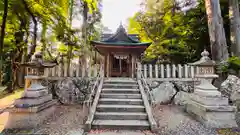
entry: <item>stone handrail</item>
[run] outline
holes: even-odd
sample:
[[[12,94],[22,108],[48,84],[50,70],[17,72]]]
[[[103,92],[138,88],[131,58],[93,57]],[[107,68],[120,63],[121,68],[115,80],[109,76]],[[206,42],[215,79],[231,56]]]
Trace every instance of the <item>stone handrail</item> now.
[[[86,126],[86,130],[90,130],[91,128],[91,124],[93,120],[94,115],[96,110],[97,104],[100,97],[100,95],[102,88],[104,76],[103,65],[101,65],[100,70],[98,74],[98,76],[93,87],[91,91],[91,93],[88,100],[84,102],[84,108],[86,107],[87,107],[88,111],[88,115],[89,113],[87,120],[85,124]],[[85,109],[83,109],[83,110],[84,111]]]
[[[152,95],[150,91],[150,89],[146,80],[144,77],[142,72],[140,73],[141,75],[140,80],[141,80],[143,87],[144,90],[147,94],[148,102],[149,100],[151,107],[154,103],[154,100]]]
[[[87,108],[89,109],[88,115],[89,113],[87,120],[85,124],[86,127],[85,128],[86,131],[89,131],[91,129],[91,125],[94,117],[95,111],[96,113],[96,108],[98,103],[99,97],[100,99],[100,94],[102,89],[103,81],[103,77],[101,77],[99,84],[97,88],[96,94],[95,95],[94,100],[91,105],[91,103],[88,104],[92,107]]]
[[[88,99],[86,101],[85,100],[83,105],[89,108],[89,110],[92,106],[92,101],[95,97],[96,92],[99,85],[103,76],[102,77],[103,68],[102,64],[98,73],[94,84],[91,90],[91,92]]]
[[[143,101],[146,111],[146,112],[148,116],[148,120],[152,131],[156,131],[157,127],[157,124],[152,114],[152,105],[153,105],[152,103],[153,99],[150,92],[150,89],[146,90],[146,88],[145,90],[142,84],[142,80],[144,79],[138,79],[138,82],[137,80],[139,87],[139,89],[141,93]],[[150,99],[151,105],[149,102],[149,97]],[[145,94],[148,93],[148,95]]]

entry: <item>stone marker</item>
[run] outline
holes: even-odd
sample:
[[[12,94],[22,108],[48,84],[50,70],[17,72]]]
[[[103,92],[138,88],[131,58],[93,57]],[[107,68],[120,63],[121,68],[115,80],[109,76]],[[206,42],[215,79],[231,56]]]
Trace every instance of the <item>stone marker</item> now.
[[[228,98],[222,96],[218,89],[212,85],[212,81],[213,79],[218,77],[218,75],[214,74],[214,68],[215,62],[211,60],[208,56],[209,56],[209,53],[205,50],[201,53],[202,57],[199,61],[191,64],[199,67],[199,73],[195,75],[195,78],[199,79],[200,83],[199,85],[195,87],[194,92],[195,93],[190,94],[190,99],[186,106],[186,111],[192,115],[203,124],[208,127],[219,128],[228,128],[237,127],[235,116],[236,107],[234,106],[230,106],[228,103]]]
[[[41,84],[40,80],[46,77],[40,75],[39,71],[40,69],[49,68],[55,66],[55,64],[45,64],[43,63],[41,54],[35,54],[35,58],[32,62],[25,64],[23,64],[23,66],[30,67],[38,70],[33,75],[29,75],[25,77],[25,79],[30,81],[31,82],[30,87],[25,87],[25,91],[20,99],[15,100],[14,105],[13,103],[14,106],[6,110],[7,111],[9,112],[9,118],[7,124],[5,125],[5,129],[24,128],[32,128],[40,124],[45,120],[47,116],[51,115],[55,109],[53,105],[56,104],[56,101],[52,100],[52,94],[49,94],[47,88],[41,85]]]

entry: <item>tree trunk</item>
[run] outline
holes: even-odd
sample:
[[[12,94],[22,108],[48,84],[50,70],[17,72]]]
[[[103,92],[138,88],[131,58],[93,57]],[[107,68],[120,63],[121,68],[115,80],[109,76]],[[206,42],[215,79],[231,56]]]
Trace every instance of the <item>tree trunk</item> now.
[[[8,12],[8,0],[4,0],[4,12],[2,20],[1,30],[0,45],[0,87],[2,84],[2,77],[3,61],[3,48],[4,44],[5,30],[7,18]]]
[[[211,47],[211,51],[212,59],[219,63],[219,62],[227,60],[229,56],[228,51],[228,47],[226,41],[225,32],[223,26],[223,18],[222,20],[220,5],[219,0],[205,0],[206,14],[207,12],[208,20],[208,26],[210,39]]]
[[[46,37],[47,29],[47,25],[46,21],[43,21],[42,23],[42,27],[41,38],[42,46],[41,51],[43,55],[44,56],[46,49]]]
[[[240,20],[239,9],[239,5],[238,0],[229,0],[229,14],[230,22],[231,26],[230,24],[231,38],[231,52],[234,54],[232,55],[240,56]]]
[[[81,61],[81,62],[85,68],[86,70],[87,68],[87,60],[88,56],[86,52],[87,52],[87,47],[88,49],[87,44],[87,25],[88,13],[89,9],[86,1],[84,1],[83,4],[83,16],[82,31],[82,39],[84,40],[83,44],[83,48],[82,52],[83,50],[83,55],[79,57],[79,61]]]
[[[28,13],[32,18],[34,25],[33,39],[32,46],[31,45],[30,50],[28,56],[28,61],[34,53],[36,49],[37,43],[37,32],[38,28],[37,30],[38,25],[37,27],[38,24],[35,16],[31,11],[28,6],[26,1],[24,0],[22,0],[22,2],[25,8]]]

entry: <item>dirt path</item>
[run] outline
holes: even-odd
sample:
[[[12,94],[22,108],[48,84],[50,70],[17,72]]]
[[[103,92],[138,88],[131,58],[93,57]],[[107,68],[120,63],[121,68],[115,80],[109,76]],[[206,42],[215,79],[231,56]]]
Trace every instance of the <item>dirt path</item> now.
[[[6,123],[8,119],[8,112],[4,112],[4,109],[12,104],[16,99],[20,98],[23,92],[23,90],[19,91],[16,91],[16,92],[1,99],[0,100],[0,134],[1,132],[4,128],[4,126]]]

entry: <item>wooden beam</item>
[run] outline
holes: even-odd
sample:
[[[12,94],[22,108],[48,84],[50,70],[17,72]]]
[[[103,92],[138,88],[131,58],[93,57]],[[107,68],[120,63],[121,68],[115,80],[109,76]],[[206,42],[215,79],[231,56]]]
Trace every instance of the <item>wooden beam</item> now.
[[[149,46],[126,46],[114,45],[110,46],[106,45],[96,45],[96,48],[135,48],[133,49],[138,48],[146,48]]]

